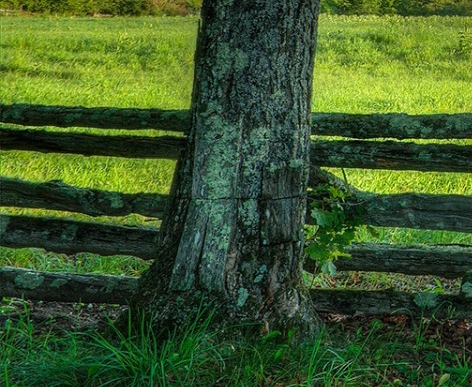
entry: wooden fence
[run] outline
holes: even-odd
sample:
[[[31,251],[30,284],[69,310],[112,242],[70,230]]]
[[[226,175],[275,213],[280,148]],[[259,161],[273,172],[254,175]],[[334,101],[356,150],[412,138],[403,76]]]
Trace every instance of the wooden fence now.
[[[185,133],[189,120],[188,111],[177,111],[25,105],[0,105],[0,149],[4,151],[17,150],[104,156],[175,159],[185,142]],[[472,114],[410,116],[402,114],[354,115],[353,114],[313,114],[312,132],[319,138],[311,143],[311,163],[319,167],[332,167],[472,173],[472,145],[459,145],[439,142],[418,144],[407,140],[472,139]],[[336,261],[339,271],[374,271],[462,278],[461,288],[453,295],[383,291],[362,291],[343,289],[312,289],[313,298],[320,312],[355,314],[404,313],[472,318],[472,245],[401,246],[378,244],[356,244],[347,249],[353,258]],[[0,245],[12,248],[37,247],[60,253],[72,254],[85,251],[102,255],[130,255],[149,260],[155,256],[158,228],[116,226],[51,218],[0,215]],[[76,212],[93,216],[122,216],[132,213],[158,218],[162,216],[167,200],[166,195],[148,194],[127,194],[73,187],[58,181],[35,183],[0,177],[0,206],[23,207]],[[448,195],[432,195],[413,193],[382,195],[356,191],[351,200],[353,205],[361,205],[366,209],[363,221],[368,225],[465,232],[472,233],[472,196]],[[68,302],[92,302],[125,303],[136,286],[136,279],[119,276],[101,276],[49,273],[4,267],[0,269],[0,296],[20,297]],[[157,129],[176,132],[175,136],[148,137],[138,136],[107,136],[105,142],[100,135],[52,132],[35,128],[42,126],[71,127],[88,127],[105,129]],[[319,181],[322,174],[319,169],[312,171],[311,182]],[[314,263],[306,262],[306,269],[312,271]],[[331,139],[340,135],[345,139]]]

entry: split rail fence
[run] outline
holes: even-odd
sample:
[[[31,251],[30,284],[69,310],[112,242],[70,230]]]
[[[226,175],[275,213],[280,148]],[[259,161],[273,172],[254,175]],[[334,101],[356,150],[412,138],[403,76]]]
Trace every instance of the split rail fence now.
[[[178,111],[26,105],[0,105],[0,150],[5,151],[23,151],[121,157],[176,159],[183,144],[189,120],[188,111]],[[472,173],[472,146],[468,140],[460,144],[404,141],[417,139],[430,140],[472,139],[472,114],[410,116],[403,114],[358,115],[332,113],[312,115],[312,132],[317,138],[311,142],[311,164],[320,167],[328,167]],[[338,271],[372,271],[463,278],[456,294],[445,295],[428,292],[414,293],[391,291],[363,291],[343,289],[312,289],[313,299],[320,312],[355,314],[409,313],[416,315],[454,316],[458,318],[472,318],[472,245],[429,245],[405,246],[381,244],[357,244],[347,248],[352,258],[336,261]],[[55,218],[0,215],[0,246],[12,248],[42,248],[48,251],[70,254],[88,252],[103,255],[131,255],[146,260],[154,259],[159,232],[156,228],[117,226]],[[73,187],[58,181],[35,183],[1,176],[0,181],[0,206],[34,208],[75,212],[93,216],[121,216],[134,213],[156,218],[161,218],[167,202],[166,195],[143,193],[129,194]],[[361,203],[365,210],[364,223],[373,226],[455,231],[472,233],[472,196],[408,193],[385,195],[356,191],[352,201],[354,205]],[[136,286],[137,279],[122,276],[84,275],[40,272],[3,266],[0,270],[0,296],[68,302],[126,303]],[[114,129],[157,129],[178,133],[174,136],[149,137],[137,136],[103,136],[87,134],[50,132],[41,127],[45,126]],[[314,185],[320,174],[313,172],[310,182]],[[306,270],[314,270],[312,261],[306,263]]]

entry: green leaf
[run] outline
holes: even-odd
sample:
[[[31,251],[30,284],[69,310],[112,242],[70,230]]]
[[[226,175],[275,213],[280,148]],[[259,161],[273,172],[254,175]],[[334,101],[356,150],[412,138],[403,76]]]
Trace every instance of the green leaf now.
[[[361,217],[357,217],[352,215],[346,216],[345,209],[345,201],[351,194],[336,187],[325,184],[320,184],[313,190],[318,199],[311,202],[311,215],[318,227],[315,232],[313,229],[306,233],[307,238],[313,242],[305,249],[307,255],[312,259],[316,261],[322,272],[329,273],[332,277],[336,272],[336,267],[332,261],[343,257],[348,259],[351,255],[345,252],[344,248],[352,244],[354,240],[359,237],[358,229],[362,222]]]
[[[333,238],[333,243],[334,243],[341,246],[346,246],[350,244],[352,240],[352,238],[348,238],[350,237],[345,234],[347,233],[344,233],[340,234],[335,234]]]
[[[328,250],[322,245],[317,243],[313,243],[305,249],[306,254],[312,259],[317,260],[315,259],[319,259],[326,258],[328,255]]]
[[[337,271],[337,269],[333,262],[331,261],[325,261],[321,267],[321,269],[322,273],[327,274],[329,274],[333,278]]]
[[[350,243],[351,242],[355,239],[356,235],[356,231],[352,229],[348,230],[346,230],[343,235],[344,235],[345,240]]]
[[[318,209],[314,209],[311,213],[312,216],[315,220],[317,225],[321,227],[328,227],[332,225],[335,218],[335,216],[333,216],[333,213],[326,211]]]
[[[344,192],[340,189],[336,187],[332,186],[330,186],[329,189],[329,193],[332,198],[336,199],[340,198],[344,198],[346,196]]]

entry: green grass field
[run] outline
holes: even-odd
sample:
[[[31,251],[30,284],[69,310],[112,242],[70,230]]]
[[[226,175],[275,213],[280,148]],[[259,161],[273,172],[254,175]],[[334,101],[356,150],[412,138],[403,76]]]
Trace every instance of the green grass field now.
[[[409,321],[397,325],[375,319],[349,328],[349,322],[341,322],[336,328],[325,331],[304,346],[294,346],[287,337],[270,336],[249,341],[235,339],[224,341],[205,330],[205,323],[191,324],[181,336],[172,337],[162,346],[151,345],[155,340],[150,332],[144,332],[135,339],[112,341],[95,332],[53,332],[29,318],[28,306],[18,300],[4,300],[0,306],[0,317],[9,311],[26,308],[20,320],[6,319],[0,330],[0,386],[23,386],[344,386],[470,386],[472,375],[470,343],[454,341],[446,345],[449,336],[442,337],[434,320]],[[57,105],[187,109],[190,103],[197,18],[84,18],[0,17],[0,102]],[[368,113],[404,112],[412,114],[472,112],[472,18],[447,17],[411,18],[389,17],[347,17],[322,15],[314,84],[313,111],[325,112]],[[59,179],[71,185],[127,192],[167,192],[175,163],[162,161],[13,152],[0,152],[0,175],[36,181]],[[384,193],[407,192],[472,194],[472,176],[465,174],[346,170],[349,182],[360,189]],[[1,248],[0,264],[46,270],[138,275],[147,264],[129,257],[100,257],[84,253],[69,257],[33,249],[14,250]],[[472,243],[472,236],[458,233],[392,229],[383,229],[378,240],[400,243]],[[399,278],[381,274],[369,277],[371,289],[398,287]],[[2,213],[52,215],[57,213],[38,210],[2,208]],[[125,218],[101,220],[128,224],[148,224],[145,218],[133,215]],[[419,279],[399,286],[410,288],[430,285],[430,280]],[[76,305],[72,317],[88,313],[86,305]],[[78,219],[90,219],[82,215],[60,214]],[[98,132],[93,130],[76,128],[70,130]],[[447,286],[433,281],[438,288]]]
[[[103,106],[176,109],[189,108],[193,73],[193,56],[198,19],[194,17],[178,18],[113,18],[109,19],[81,18],[1,17],[1,76],[0,101],[5,104],[18,103],[82,106]],[[472,111],[472,49],[471,18],[445,17],[430,17],[426,18],[322,16],[320,21],[319,44],[316,60],[313,102],[313,110],[323,112],[367,113],[404,112],[412,114],[429,113],[456,113]],[[15,152],[0,152],[0,175],[36,181],[59,179],[71,185],[128,192],[167,192],[175,163],[168,161],[93,157]],[[407,192],[472,194],[472,177],[466,174],[346,170],[349,182],[360,189],[382,193]],[[465,234],[436,231],[430,232],[414,230],[382,229],[378,240],[399,243],[472,243],[472,238]],[[41,253],[1,249],[0,258],[10,264],[45,268],[37,258]],[[3,213],[46,215],[55,213],[38,210],[2,208]],[[105,220],[127,224],[142,224],[146,219],[135,215],[124,218]],[[110,266],[112,273],[124,271],[126,266]],[[87,219],[84,215],[67,215],[79,219]],[[89,132],[94,130],[77,128],[72,130]]]

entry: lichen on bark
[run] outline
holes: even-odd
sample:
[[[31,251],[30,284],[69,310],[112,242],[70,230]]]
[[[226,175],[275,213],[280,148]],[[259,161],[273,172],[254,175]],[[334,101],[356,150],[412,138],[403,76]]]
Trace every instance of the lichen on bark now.
[[[202,301],[217,308],[215,317],[219,326],[249,322],[254,323],[262,330],[288,330],[297,327],[301,337],[311,336],[319,327],[319,321],[301,276],[308,170],[312,82],[319,2],[315,0],[279,0],[252,3],[217,0],[204,2],[197,46],[190,130],[187,148],[178,163],[168,212],[162,226],[159,253],[153,265],[142,277],[131,307],[132,311],[152,314],[155,327],[175,326],[194,315]]]

